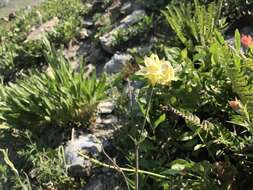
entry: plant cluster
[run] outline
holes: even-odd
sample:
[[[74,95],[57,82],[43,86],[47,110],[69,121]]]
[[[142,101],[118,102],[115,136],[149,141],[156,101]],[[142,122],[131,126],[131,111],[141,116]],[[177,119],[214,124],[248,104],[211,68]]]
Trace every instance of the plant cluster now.
[[[186,190],[251,189],[252,185],[253,105],[253,45],[253,40],[251,36],[240,35],[239,30],[234,31],[234,45],[227,43],[223,28],[229,24],[225,22],[234,2],[239,3],[241,11],[245,5],[242,1],[228,1],[224,0],[214,1],[197,0],[191,1],[164,1],[142,0],[148,15],[134,25],[115,34],[114,47],[119,50],[126,49],[120,47],[125,46],[138,50],[137,46],[151,33],[158,40],[146,53],[136,52],[132,54],[137,65],[128,65],[118,75],[110,77],[111,92],[117,103],[115,111],[124,125],[115,136],[115,143],[117,148],[125,158],[123,163],[112,160],[112,166],[88,155],[82,154],[84,158],[99,166],[118,171],[122,176],[126,185],[125,189],[169,190],[174,189]],[[4,29],[0,30],[4,34],[1,39],[0,54],[0,73],[9,74],[9,69],[27,68],[22,64],[16,65],[25,61],[24,56],[33,55],[35,64],[41,63],[41,57],[49,69],[35,68],[26,73],[20,72],[20,78],[6,84],[1,78],[0,89],[0,151],[4,162],[0,162],[0,188],[5,189],[80,189],[84,179],[72,179],[66,170],[63,146],[66,142],[63,133],[77,127],[88,127],[99,102],[105,99],[108,86],[106,76],[102,75],[97,79],[95,73],[86,77],[83,66],[77,71],[72,69],[69,62],[57,49],[74,37],[81,23],[81,16],[87,12],[85,5],[76,0],[49,0],[30,10],[21,11],[8,30]],[[31,29],[53,18],[57,17],[60,21],[54,31],[47,34],[49,41],[40,39],[34,42],[25,43],[26,38]],[[96,21],[113,1],[104,0],[99,10],[88,14]],[[98,28],[93,36],[97,36],[113,27],[105,24],[102,29]],[[15,156],[5,150],[9,142],[13,142]],[[161,35],[162,25],[166,28],[163,34],[170,29],[176,34]],[[56,143],[48,142],[51,138],[62,138]],[[155,25],[161,28],[155,30]]]
[[[23,78],[8,86],[4,86],[1,90],[1,121],[16,127],[27,127],[32,126],[33,128],[36,126],[40,126],[46,123],[53,124],[61,126],[80,121],[82,123],[89,121],[99,101],[105,98],[106,82],[104,76],[97,80],[96,79],[95,72],[91,78],[84,75],[84,70],[82,69],[78,73],[72,70],[70,64],[65,60],[63,56],[50,47],[48,40],[45,43],[47,49],[46,54],[47,62],[49,65],[49,70],[45,73],[38,73],[36,71],[29,76],[24,76]]]
[[[81,25],[81,20],[82,16],[86,13],[87,9],[79,0],[70,0],[62,2],[55,0],[49,0],[51,1],[46,1],[31,10],[22,10],[17,13],[16,18],[8,23],[4,24],[0,28],[0,33],[1,37],[0,42],[1,43],[0,54],[1,59],[0,62],[0,76],[4,77],[6,81],[12,80],[16,73],[20,70],[25,68],[34,67],[38,66],[38,62],[43,62],[43,44],[38,40],[26,40],[28,34],[40,26],[44,23],[54,18],[58,18],[60,20],[52,32],[49,32],[48,37],[52,43],[56,46],[65,45],[73,38],[78,36],[78,30]]]
[[[119,29],[114,35],[113,44],[112,44],[114,48],[121,46],[122,46],[128,42],[129,42],[134,39],[138,39],[138,37],[144,34],[149,32],[152,28],[153,18],[150,16],[143,16],[143,18],[137,23],[133,25],[126,28]]]

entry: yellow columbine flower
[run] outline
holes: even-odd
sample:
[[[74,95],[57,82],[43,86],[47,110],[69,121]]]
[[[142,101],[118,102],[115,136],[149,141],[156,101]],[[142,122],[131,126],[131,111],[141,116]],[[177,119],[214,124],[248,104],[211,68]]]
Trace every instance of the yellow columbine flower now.
[[[164,60],[160,60],[158,56],[154,54],[153,54],[149,57],[145,57],[144,59],[145,67],[141,67],[140,73],[146,77],[147,77],[153,87],[156,84],[168,85],[172,82],[171,81],[175,80],[175,72],[173,68],[169,62]]]

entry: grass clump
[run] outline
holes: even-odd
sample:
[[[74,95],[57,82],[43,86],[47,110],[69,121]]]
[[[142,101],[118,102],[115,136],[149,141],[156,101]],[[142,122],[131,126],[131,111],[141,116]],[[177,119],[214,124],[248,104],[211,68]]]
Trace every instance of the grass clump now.
[[[1,120],[12,126],[19,127],[33,127],[40,126],[47,123],[54,124],[61,126],[65,126],[71,123],[80,123],[86,125],[93,114],[99,101],[105,98],[105,91],[107,87],[104,76],[97,80],[94,72],[91,77],[85,76],[83,68],[79,73],[72,70],[70,64],[64,59],[62,55],[58,53],[47,44],[49,49],[46,53],[46,55],[50,70],[46,73],[32,72],[31,76],[25,76],[24,78],[1,89],[1,104],[0,108],[1,112]]]

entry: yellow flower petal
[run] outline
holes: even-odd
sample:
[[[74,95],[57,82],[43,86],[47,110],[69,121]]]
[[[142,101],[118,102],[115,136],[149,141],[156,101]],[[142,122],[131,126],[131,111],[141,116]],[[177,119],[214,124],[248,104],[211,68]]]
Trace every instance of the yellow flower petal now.
[[[169,62],[164,60],[160,60],[158,56],[154,54],[153,54],[149,57],[145,57],[144,59],[145,67],[141,67],[141,69],[140,73],[143,73],[141,74],[147,77],[152,86],[153,86],[158,83],[164,85],[169,85],[173,79],[174,81],[175,79],[175,72],[173,68]]]

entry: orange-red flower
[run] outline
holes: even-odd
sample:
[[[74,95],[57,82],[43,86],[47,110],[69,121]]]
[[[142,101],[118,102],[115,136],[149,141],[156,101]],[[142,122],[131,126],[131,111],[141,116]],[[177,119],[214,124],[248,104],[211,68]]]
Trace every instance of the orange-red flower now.
[[[253,45],[253,40],[251,36],[249,35],[242,35],[241,39],[241,43],[246,47],[249,47]]]

